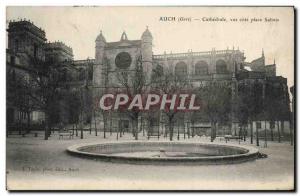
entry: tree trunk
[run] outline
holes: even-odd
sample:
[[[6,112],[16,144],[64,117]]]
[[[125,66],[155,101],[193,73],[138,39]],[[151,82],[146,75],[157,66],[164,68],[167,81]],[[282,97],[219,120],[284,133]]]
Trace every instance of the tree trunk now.
[[[187,124],[187,128],[188,140],[190,137],[190,123]]]
[[[185,140],[186,138],[186,128],[185,130],[186,124],[184,122],[183,126],[184,138]]]
[[[106,138],[106,134],[107,124],[107,117],[105,113],[103,113],[103,118],[104,126],[103,133],[103,137]]]
[[[216,136],[216,122],[212,122],[211,125],[212,125],[211,132],[211,142],[213,142]]]
[[[281,135],[285,136],[284,129],[284,121],[280,121],[280,125],[282,125],[280,127]]]
[[[241,133],[241,129],[242,129],[240,125],[238,133],[238,139],[240,145]]]
[[[270,120],[270,125],[271,137],[271,141],[275,141],[274,140],[273,127],[271,126],[271,122]],[[272,122],[272,124],[273,124],[273,123]]]
[[[27,112],[27,133],[30,133],[30,112]]]
[[[177,140],[181,139],[180,138],[180,125],[181,124],[177,123]]]
[[[80,122],[80,138],[83,139],[83,122]]]
[[[110,112],[110,135],[112,135],[112,114]]]
[[[94,112],[94,118],[95,132],[95,136],[97,136],[97,130],[96,119],[95,110]]]
[[[196,136],[195,135],[195,132],[194,121],[192,121],[192,137]]]
[[[169,130],[169,138],[171,142],[173,139],[173,134],[174,126],[171,118],[170,117],[168,122],[169,124],[169,128],[168,126]]]
[[[251,144],[253,144],[253,123],[254,122],[250,121],[250,133],[251,135],[250,136]]]
[[[76,133],[76,137],[78,137],[78,130],[77,121],[75,125]]]
[[[279,125],[279,121],[277,121],[277,125],[278,135],[278,141],[280,144],[281,140],[281,135]]]
[[[234,130],[234,136],[237,136],[236,127],[235,125]]]
[[[48,140],[49,134],[50,124],[49,119],[50,121],[49,116],[47,113],[48,112],[45,112],[45,131],[44,140]]]
[[[92,132],[92,119],[89,124],[90,124],[90,135]]]
[[[22,133],[22,116],[20,112],[19,113],[18,126],[18,130],[20,136]]]
[[[264,147],[267,147],[267,134],[266,123],[267,121],[265,119],[265,127],[264,134],[265,140]]]
[[[133,126],[134,132],[135,140],[138,140],[138,117],[135,117],[133,120]]]
[[[259,137],[258,128],[256,126],[256,146],[259,146]]]
[[[119,136],[120,122],[119,120],[118,122],[118,126],[116,131],[117,133],[117,137],[116,137],[118,141]]]
[[[245,143],[246,140],[246,126],[244,124],[243,129],[243,139]]]
[[[141,116],[141,120],[140,124],[141,130],[143,134],[144,137],[145,135],[144,126],[144,122],[142,121],[144,121],[142,117]]]
[[[291,121],[289,122],[290,126],[289,124],[290,134],[290,140],[292,146],[293,144],[293,127],[291,123]]]
[[[144,135],[143,126],[142,128],[143,123],[142,120],[143,120],[141,116],[140,121],[140,125],[139,132],[143,132],[143,137]]]

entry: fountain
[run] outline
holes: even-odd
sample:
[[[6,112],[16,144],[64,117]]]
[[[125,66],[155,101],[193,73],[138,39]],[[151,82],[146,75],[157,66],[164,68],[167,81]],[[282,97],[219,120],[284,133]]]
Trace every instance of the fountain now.
[[[70,146],[67,150],[70,154],[83,157],[112,162],[119,162],[139,164],[198,164],[225,164],[238,163],[253,160],[259,157],[259,153],[256,148],[248,146],[222,144],[206,143],[175,142],[134,141],[136,142],[129,142],[97,143],[81,144]]]

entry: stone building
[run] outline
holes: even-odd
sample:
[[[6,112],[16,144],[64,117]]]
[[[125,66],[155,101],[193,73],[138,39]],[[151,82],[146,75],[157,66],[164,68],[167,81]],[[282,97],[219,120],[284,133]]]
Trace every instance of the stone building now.
[[[26,109],[22,100],[16,100],[15,97],[22,97],[15,95],[17,89],[11,89],[10,86],[13,82],[18,83],[30,83],[31,79],[31,73],[34,69],[33,62],[40,62],[45,65],[55,65],[59,64],[59,71],[63,79],[64,84],[61,85],[61,91],[65,94],[69,91],[70,87],[77,90],[79,86],[85,84],[85,78],[86,70],[88,70],[89,61],[73,61],[73,53],[72,49],[62,42],[58,41],[54,42],[47,42],[45,31],[35,26],[33,22],[24,19],[20,21],[10,21],[7,31],[8,33],[8,46],[6,54],[7,86],[7,121],[8,127],[13,126],[18,123],[27,123],[29,120],[31,123],[43,123],[45,116],[44,112],[34,107]],[[63,105],[66,105],[66,101],[62,95],[63,98],[57,103],[53,103],[53,105],[60,104],[62,109],[52,115],[57,116],[56,122],[62,121],[67,123],[70,114],[63,109]]]
[[[12,21],[10,22],[7,30],[8,34],[8,47],[6,51],[6,62],[7,78],[11,80],[16,80],[21,79],[25,81],[29,81],[30,77],[30,71],[29,66],[31,58],[35,58],[44,61],[45,57],[44,46],[45,46],[46,38],[45,31],[39,28],[29,21],[22,20],[20,21]],[[7,90],[7,125],[14,124],[18,121],[25,122],[29,119],[33,121],[42,121],[44,117],[42,112],[38,111],[34,111],[29,113],[24,111],[20,111],[20,108],[11,102],[10,96],[15,96]]]
[[[45,61],[56,62],[68,61],[72,61],[73,59],[73,53],[72,48],[71,48],[67,46],[62,42],[58,42],[51,42],[46,44],[44,49],[45,53]]]
[[[163,69],[170,69],[177,75],[184,76],[196,89],[214,80],[222,84],[231,86],[232,91],[231,96],[234,103],[236,102],[238,96],[239,86],[246,84],[252,85],[256,83],[262,84],[261,96],[264,97],[267,91],[268,85],[278,86],[285,98],[286,107],[289,108],[289,97],[287,83],[287,79],[280,76],[276,76],[276,63],[266,65],[263,50],[261,56],[251,62],[245,62],[246,57],[243,51],[234,48],[222,50],[210,49],[212,50],[201,52],[195,52],[191,50],[181,53],[173,53],[153,54],[152,48],[153,42],[152,34],[148,28],[141,34],[141,38],[136,40],[132,40],[128,38],[127,34],[123,32],[119,41],[111,42],[105,39],[104,33],[100,32],[95,41],[95,59],[77,60],[73,60],[73,54],[72,49],[61,42],[47,43],[45,32],[28,21],[9,22],[8,33],[7,66],[7,74],[12,74],[12,72],[19,72],[26,75],[27,71],[26,66],[29,56],[45,61],[61,64],[61,72],[65,73],[64,78],[65,83],[62,88],[66,95],[70,92],[80,92],[84,94],[84,100],[85,104],[84,115],[85,122],[91,124],[94,119],[98,127],[103,124],[102,112],[95,112],[95,98],[99,97],[108,89],[115,89],[119,90],[123,88],[118,79],[120,73],[125,74],[130,81],[131,72],[135,70],[135,65],[140,61],[146,76],[146,80],[150,82],[151,78],[152,70],[159,66]],[[132,125],[129,117],[124,114],[110,112],[106,114],[110,118],[109,123],[110,129],[130,129]],[[239,128],[239,123],[235,114],[236,106],[232,104],[230,127],[224,128],[226,134],[236,133]],[[253,126],[258,129],[269,129],[273,127],[274,122],[268,122],[262,116],[258,116],[253,122]],[[71,117],[73,112],[62,109],[59,113],[59,121],[66,123],[74,123]],[[8,103],[8,121],[13,123],[16,113],[16,108]],[[159,125],[163,119],[160,114],[153,122],[147,122],[146,126],[149,130],[153,125]],[[209,127],[209,122],[202,119],[197,119],[195,123],[199,124],[199,127]],[[177,119],[187,128],[186,119],[181,117]],[[280,120],[283,126],[288,126],[288,118]],[[68,104],[68,98],[63,98],[59,104],[65,105]],[[32,114],[32,121],[37,116]],[[162,131],[163,127],[157,126]],[[223,129],[220,124],[220,130]]]

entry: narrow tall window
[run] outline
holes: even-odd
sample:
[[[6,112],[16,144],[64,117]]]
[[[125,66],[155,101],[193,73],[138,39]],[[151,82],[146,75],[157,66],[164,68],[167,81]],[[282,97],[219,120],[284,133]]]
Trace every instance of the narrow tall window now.
[[[38,48],[37,44],[34,44],[34,58],[37,58],[38,56]]]
[[[16,53],[19,49],[19,40],[16,39],[15,42],[15,44],[14,49]]]

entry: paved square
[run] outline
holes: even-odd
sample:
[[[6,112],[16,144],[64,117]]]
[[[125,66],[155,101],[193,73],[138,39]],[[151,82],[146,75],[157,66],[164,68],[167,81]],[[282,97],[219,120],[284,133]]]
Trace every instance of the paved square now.
[[[7,181],[8,189],[75,189],[102,189],[106,190],[113,189],[132,189],[136,190],[143,189],[186,189],[208,190],[225,189],[229,190],[240,189],[292,189],[294,185],[294,147],[287,142],[278,143],[276,142],[268,142],[268,148],[259,147],[260,152],[267,154],[268,158],[237,164],[223,165],[192,165],[187,166],[181,165],[138,165],[119,163],[112,163],[82,158],[69,155],[66,151],[66,147],[76,144],[82,143],[110,141],[116,141],[116,134],[111,135],[107,134],[108,138],[104,139],[102,134],[96,137],[87,133],[82,140],[78,137],[71,139],[59,140],[56,134],[52,135],[47,142],[41,137],[34,138],[30,137],[11,137],[7,138]],[[180,141],[185,142],[208,142],[210,138],[204,138],[196,137],[184,140],[182,135]],[[119,139],[120,142],[133,140],[131,135],[128,134]],[[251,145],[248,140],[246,143],[241,141],[241,145]],[[146,137],[140,136],[140,140],[147,142]],[[234,140],[228,143],[239,144]],[[226,142],[217,140],[216,143],[224,143]],[[150,141],[157,140],[157,138],[151,138]],[[167,140],[160,137],[160,141]],[[263,140],[260,145],[263,146]]]

